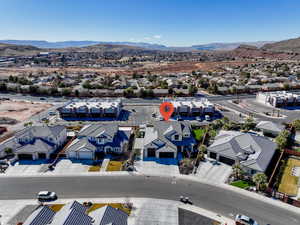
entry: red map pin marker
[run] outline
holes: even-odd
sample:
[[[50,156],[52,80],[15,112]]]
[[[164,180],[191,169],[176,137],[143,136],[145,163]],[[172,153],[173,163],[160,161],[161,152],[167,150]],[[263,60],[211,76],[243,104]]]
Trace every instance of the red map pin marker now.
[[[168,102],[163,102],[160,106],[160,112],[165,121],[169,120],[171,116],[174,111],[174,107],[172,103]]]

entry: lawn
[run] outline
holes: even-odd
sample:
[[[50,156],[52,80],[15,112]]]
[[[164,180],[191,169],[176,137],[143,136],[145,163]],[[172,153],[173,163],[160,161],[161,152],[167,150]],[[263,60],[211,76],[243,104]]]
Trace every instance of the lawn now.
[[[297,186],[299,178],[300,177],[293,176],[292,173],[292,169],[295,167],[300,167],[300,160],[295,159],[293,158],[289,158],[286,166],[278,189],[279,192],[285,193],[288,195],[292,196],[296,196],[298,191],[298,186]]]
[[[101,165],[97,165],[93,166],[90,166],[88,172],[99,172],[101,168]]]
[[[106,171],[121,171],[123,164],[123,162],[121,161],[110,161],[107,167]]]
[[[205,133],[205,129],[195,129],[194,131],[193,129],[193,133],[195,137],[195,138],[197,141],[201,141]]]
[[[231,183],[230,184],[230,185],[244,189],[248,188],[249,187],[254,185],[250,182],[246,181],[238,180],[239,181],[235,181]]]

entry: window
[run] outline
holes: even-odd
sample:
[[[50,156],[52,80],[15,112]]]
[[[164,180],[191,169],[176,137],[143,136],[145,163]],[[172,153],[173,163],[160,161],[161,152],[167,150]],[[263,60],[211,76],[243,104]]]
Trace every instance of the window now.
[[[174,135],[174,140],[179,140],[179,135]]]
[[[184,137],[189,137],[190,136],[187,132],[186,134],[185,132]]]

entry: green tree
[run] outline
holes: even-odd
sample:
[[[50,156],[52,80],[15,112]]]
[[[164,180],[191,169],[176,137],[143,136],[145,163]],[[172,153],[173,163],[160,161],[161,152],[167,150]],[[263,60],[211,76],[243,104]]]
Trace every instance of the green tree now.
[[[290,88],[290,87],[289,83],[284,83],[283,86],[284,90],[289,90]]]
[[[224,124],[225,123],[223,119],[219,119],[215,120],[212,124],[211,122],[212,128],[212,129],[217,130],[222,128]]]
[[[31,94],[35,94],[39,92],[38,91],[39,87],[35,85],[30,85],[29,87],[29,91]]]
[[[6,83],[0,83],[0,91],[7,91],[7,87]]]
[[[64,88],[62,91],[62,95],[65,96],[70,96],[71,94],[71,89],[67,88]]]
[[[244,124],[243,125],[243,129],[248,131],[255,128],[256,124],[252,116],[248,116],[250,117],[247,117]]]
[[[276,144],[277,144],[279,149],[282,150],[287,147],[288,143],[288,139],[290,134],[289,131],[285,130],[283,130],[275,139]]]
[[[190,95],[194,96],[197,92],[198,90],[196,86],[192,85],[190,85],[188,89],[189,95]]]
[[[24,127],[31,126],[33,125],[33,122],[29,121],[31,122],[24,123]]]
[[[294,120],[291,125],[292,125],[292,127],[296,130],[300,130],[300,119],[296,119],[298,120]]]
[[[230,93],[233,94],[237,94],[237,87],[236,86],[232,86],[230,89]]]
[[[205,158],[205,152],[207,151],[207,147],[205,145],[201,144],[200,146],[199,144],[198,151],[196,158],[196,162],[195,165],[198,166],[201,160],[202,162]]]
[[[50,93],[51,95],[55,95],[59,93],[57,88],[55,87],[51,87],[50,89]]]
[[[257,190],[262,190],[266,187],[267,183],[267,176],[263,173],[258,173],[256,174],[252,177],[253,182],[257,185],[256,186]]]
[[[6,147],[4,150],[4,151],[6,155],[10,155],[14,153],[13,152],[12,148]]]
[[[235,180],[242,179],[243,177],[244,172],[243,172],[242,168],[239,163],[236,163],[232,166],[234,178]]]
[[[82,86],[83,88],[88,89],[92,89],[92,86],[89,81],[85,81]]]
[[[130,88],[125,89],[123,93],[124,97],[128,97],[127,98],[129,97],[133,97],[134,96],[134,92],[132,88],[128,87]]]

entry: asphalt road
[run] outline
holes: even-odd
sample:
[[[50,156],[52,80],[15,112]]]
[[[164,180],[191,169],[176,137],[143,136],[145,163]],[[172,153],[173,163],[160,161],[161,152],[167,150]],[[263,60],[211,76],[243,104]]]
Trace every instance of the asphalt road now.
[[[27,95],[17,94],[13,94],[1,93],[1,97],[5,97],[17,100],[24,100],[31,101],[46,102],[50,103],[55,102],[66,102],[72,99],[73,98],[61,97],[44,97]],[[123,100],[123,104],[125,105],[144,104],[151,105],[155,104],[159,104],[163,102],[164,98],[143,99],[141,98],[122,98]],[[200,97],[205,97],[209,100],[213,102],[215,101],[226,100],[232,100],[237,98],[237,96],[235,95],[229,95],[223,96],[220,95],[216,96],[197,96]],[[241,94],[240,96],[239,94],[239,99],[250,98],[255,98],[256,95],[250,94]]]
[[[279,124],[292,122],[300,117],[300,112],[297,110],[290,110],[280,109],[280,114],[286,115],[284,116],[286,117],[278,118],[274,118],[265,116],[257,112],[272,112],[273,108],[272,107],[262,106],[255,102],[251,102],[251,105],[248,107],[253,110],[249,110],[243,106],[239,106],[229,101],[216,101],[218,104],[234,110],[241,113],[248,115],[249,115],[249,113],[253,114],[255,118],[259,121],[271,121]]]
[[[43,102],[65,102],[73,99],[74,98],[60,97],[44,97],[27,95],[17,94],[1,93],[1,97],[5,97],[18,100],[38,101]],[[207,98],[211,102],[227,100],[233,100],[238,98],[241,99],[248,99],[255,98],[257,94],[239,94],[238,96],[236,95],[212,95],[214,96],[207,95],[195,96],[198,97],[203,97]],[[165,99],[163,98],[144,99],[140,98],[122,98],[125,105],[128,104],[128,105],[135,104],[159,104]],[[292,90],[291,93],[300,94],[300,90]]]
[[[262,225],[268,224],[275,225],[300,225],[300,213],[298,214],[278,207],[271,204],[254,199],[229,190],[201,183],[183,180],[176,180],[176,183],[172,182],[172,178],[147,177],[141,176],[109,176],[105,177],[93,176],[82,176],[80,177],[19,177],[15,178],[11,177],[0,177],[0,201],[6,199],[30,199],[35,198],[37,192],[41,190],[46,190],[55,191],[60,198],[87,198],[116,197],[139,197],[156,198],[174,200],[178,200],[180,195],[189,196],[194,204],[205,209],[213,211],[225,216],[230,217],[238,213],[246,214],[254,218]]]

